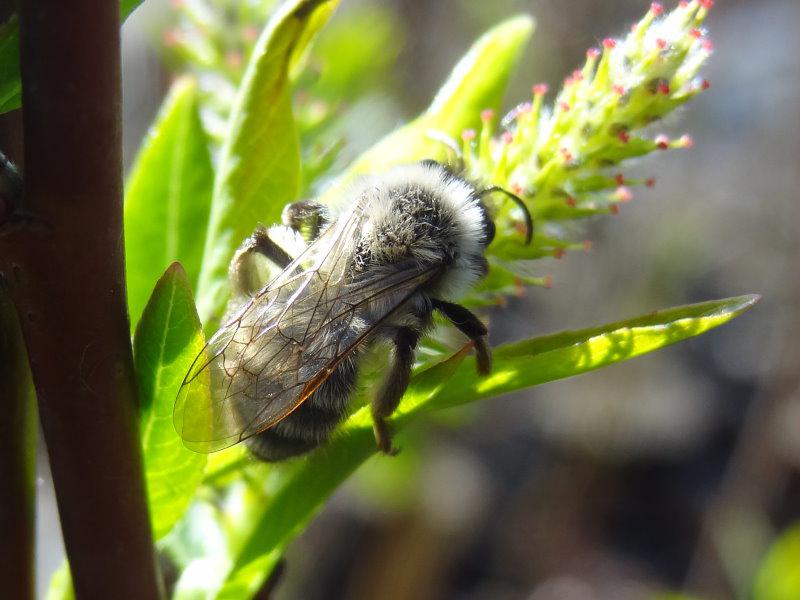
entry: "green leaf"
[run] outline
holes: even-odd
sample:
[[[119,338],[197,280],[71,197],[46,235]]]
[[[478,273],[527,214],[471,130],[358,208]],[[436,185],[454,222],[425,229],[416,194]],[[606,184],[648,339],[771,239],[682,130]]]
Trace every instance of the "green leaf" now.
[[[228,133],[223,145],[214,192],[198,296],[198,310],[205,325],[210,328],[219,320],[227,299],[227,274],[228,264],[236,248],[253,230],[259,222],[270,224],[278,221],[284,204],[296,199],[300,185],[300,148],[291,106],[291,72],[302,59],[309,42],[331,14],[339,0],[294,0],[287,3],[273,16],[256,44],[232,109]]]
[[[679,307],[600,327],[545,336],[499,347],[494,352],[494,366],[491,376],[480,378],[476,375],[474,358],[466,356],[466,349],[447,360],[415,375],[393,420],[395,429],[399,429],[422,412],[458,405],[578,374],[629,359],[699,334],[726,322],[747,310],[759,299],[755,296],[743,296],[729,299]],[[275,466],[271,476],[270,496],[249,538],[242,548],[219,598],[247,597],[262,581],[291,539],[298,534],[324,501],[358,466],[376,452],[368,406],[364,407],[349,419],[330,443],[305,459]]]
[[[9,19],[0,29],[0,114],[19,108],[21,104],[21,83],[19,59],[19,27],[17,15],[12,15]],[[120,14],[122,22],[143,0],[120,0]]]
[[[19,68],[19,25],[17,15],[12,15],[8,21],[0,27],[0,114],[21,107],[21,84]]]
[[[120,0],[120,17],[123,22],[144,0]]]
[[[174,430],[172,417],[174,402],[185,375],[204,346],[204,340],[186,274],[179,263],[173,263],[157,283],[134,335],[134,363],[140,390],[141,411],[140,426],[151,520],[155,538],[162,538],[183,514],[201,480],[206,462],[206,455],[195,453],[186,448]]]
[[[50,580],[47,592],[44,600],[75,600],[75,595],[72,584],[71,575],[68,562],[64,560],[57,570],[53,574]]]
[[[696,336],[722,324],[751,308],[759,300],[758,296],[742,296],[663,310],[639,318],[574,332],[566,332],[501,346],[493,354],[493,366],[491,375],[480,379],[475,372],[474,358],[466,359],[449,386],[425,408],[443,408],[509,392],[576,375],[636,357],[687,338]]]
[[[214,174],[208,149],[208,141],[199,117],[196,82],[186,77],[176,82],[164,102],[158,118],[145,139],[128,180],[124,211],[128,303],[132,327],[138,320],[155,282],[172,262],[179,261],[184,266],[190,282],[196,284],[199,275],[209,213]]]
[[[796,524],[784,532],[772,546],[760,567],[756,576],[752,596],[753,600],[795,600],[800,597],[800,524]]]
[[[361,155],[342,178],[325,193],[322,202],[335,202],[347,184],[356,174],[386,169],[390,166],[429,158],[447,160],[448,150],[442,142],[432,139],[429,134],[431,130],[458,140],[462,130],[479,127],[481,110],[489,108],[499,110],[510,75],[535,26],[532,16],[520,15],[503,22],[486,32],[457,64],[427,110],[416,119],[391,133]]]

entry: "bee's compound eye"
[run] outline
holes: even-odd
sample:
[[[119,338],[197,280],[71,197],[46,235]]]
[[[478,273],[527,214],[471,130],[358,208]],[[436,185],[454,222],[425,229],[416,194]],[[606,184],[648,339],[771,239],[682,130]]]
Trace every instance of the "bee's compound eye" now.
[[[483,222],[485,245],[488,246],[492,242],[494,238],[496,233],[496,229],[495,225],[493,221],[488,214],[488,212],[484,210],[484,224]]]
[[[489,274],[490,266],[488,260],[484,257],[479,257],[478,262],[477,260],[480,270],[480,278],[485,278]]]

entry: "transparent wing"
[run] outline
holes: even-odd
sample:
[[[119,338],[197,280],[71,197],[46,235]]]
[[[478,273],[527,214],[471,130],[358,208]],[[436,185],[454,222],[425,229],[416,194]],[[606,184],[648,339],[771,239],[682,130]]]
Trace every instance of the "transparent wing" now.
[[[409,265],[377,277],[353,278],[351,265],[353,240],[357,239],[365,221],[364,208],[357,204],[350,212],[342,216],[316,241],[213,336],[186,376],[177,398],[173,417],[175,426],[187,447],[198,452],[213,452],[237,443],[270,427],[292,412],[326,380],[341,361],[384,319],[433,275],[434,270],[422,271]]]

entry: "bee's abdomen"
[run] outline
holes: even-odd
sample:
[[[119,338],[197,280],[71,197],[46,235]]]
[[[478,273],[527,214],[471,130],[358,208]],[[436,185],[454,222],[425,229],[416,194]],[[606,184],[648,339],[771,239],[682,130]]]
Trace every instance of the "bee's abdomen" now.
[[[273,462],[279,461],[308,452],[326,440],[334,429],[347,414],[348,401],[355,387],[357,372],[355,357],[350,357],[342,362],[326,381],[302,404],[290,414],[272,427],[259,434],[248,439],[246,443],[255,456],[264,461]]]

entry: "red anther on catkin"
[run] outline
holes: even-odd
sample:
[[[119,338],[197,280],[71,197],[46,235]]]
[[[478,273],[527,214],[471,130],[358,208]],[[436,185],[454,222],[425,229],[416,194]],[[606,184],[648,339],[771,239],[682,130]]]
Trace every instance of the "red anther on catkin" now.
[[[619,186],[615,192],[615,198],[622,202],[628,202],[632,200],[633,196],[632,192],[629,187],[623,186]]]
[[[614,176],[615,183],[619,186],[623,186],[625,182],[623,173],[619,173]]]
[[[512,193],[518,196],[522,196],[524,195],[524,191],[522,186],[518,183],[511,183],[510,188]]]
[[[689,5],[689,1],[687,0],[680,0],[679,4],[680,8],[687,8]]]
[[[575,198],[571,196],[567,196],[565,199],[565,204],[570,207],[574,208],[576,205],[576,200]]]
[[[586,254],[587,253],[591,252],[593,249],[593,242],[590,240],[585,240],[583,243],[583,250]]]
[[[614,49],[617,45],[617,41],[613,38],[605,38],[602,42],[603,47],[608,50]]]
[[[566,148],[562,147],[560,151],[565,161],[570,162],[573,158],[573,156],[571,152]]]
[[[572,76],[571,76],[574,82],[578,82],[583,80],[584,79],[584,75],[582,71],[577,69],[573,71]]]
[[[565,254],[565,250],[562,248],[556,248],[553,254],[554,258],[558,259],[558,260],[562,259]]]
[[[612,90],[615,94],[619,96],[623,96],[625,93],[625,88],[622,86],[618,84],[614,84],[613,86],[612,84]]]
[[[710,10],[714,5],[714,0],[699,0],[699,3],[701,7],[707,10]]]
[[[697,28],[691,28],[689,32],[690,36],[696,39],[700,39],[701,38],[703,34],[701,30]]]
[[[491,109],[485,109],[480,113],[480,117],[483,122],[487,122],[492,121],[495,115],[494,111]]]
[[[256,40],[259,34],[259,29],[253,25],[249,25],[243,28],[243,36],[246,41],[252,42]]]
[[[658,49],[663,50],[667,47],[667,42],[666,40],[662,38],[658,38],[656,41],[656,45]]]
[[[570,109],[570,105],[566,102],[562,101],[558,103],[560,108],[563,112],[568,112]]]
[[[652,177],[645,179],[645,185],[649,188],[655,187],[656,179]]]
[[[474,140],[476,136],[476,134],[475,130],[471,129],[467,129],[462,132],[461,137],[463,141],[468,142]]]
[[[593,60],[598,58],[600,54],[600,50],[598,48],[592,47],[587,50],[586,54],[588,59],[592,59]]]
[[[670,142],[669,138],[665,135],[661,134],[655,138],[655,142],[658,148],[662,150],[665,150],[669,148],[669,144]]]
[[[670,87],[669,83],[665,80],[660,80],[662,81],[659,81],[657,89],[659,94],[660,93],[663,95],[669,95],[670,93]]]
[[[693,138],[687,134],[683,134],[679,140],[680,145],[684,148],[688,149],[693,147],[694,143]]]
[[[628,132],[623,130],[619,132],[617,136],[620,141],[625,144],[629,143],[630,137],[628,133]]]
[[[709,89],[711,85],[709,81],[707,79],[703,79],[701,86],[702,89],[705,90]]]
[[[702,47],[706,52],[711,53],[713,52],[714,48],[713,42],[710,40],[704,40],[702,44]]]
[[[513,141],[513,134],[507,131],[502,134],[501,138],[503,142],[507,144],[511,144]]]
[[[524,282],[519,278],[515,278],[514,285],[514,295],[517,297],[524,297],[526,289],[525,290]]]
[[[664,11],[663,5],[657,2],[652,2],[650,8],[650,12],[651,12],[656,16],[660,16]]]
[[[180,40],[180,32],[175,29],[169,29],[164,32],[163,37],[163,42],[165,46],[170,47],[174,47]]]
[[[619,205],[617,204],[611,204],[609,207],[610,214],[615,215],[619,214]]]
[[[529,101],[524,103],[520,104],[516,107],[515,112],[515,117],[518,117],[522,115],[526,114],[530,112],[532,108],[532,105]]]
[[[539,83],[534,85],[532,89],[535,96],[542,96],[546,94],[549,90],[549,86],[545,83]]]
[[[241,52],[235,51],[231,51],[226,54],[225,59],[228,66],[235,69],[241,67],[243,64],[243,56]]]

